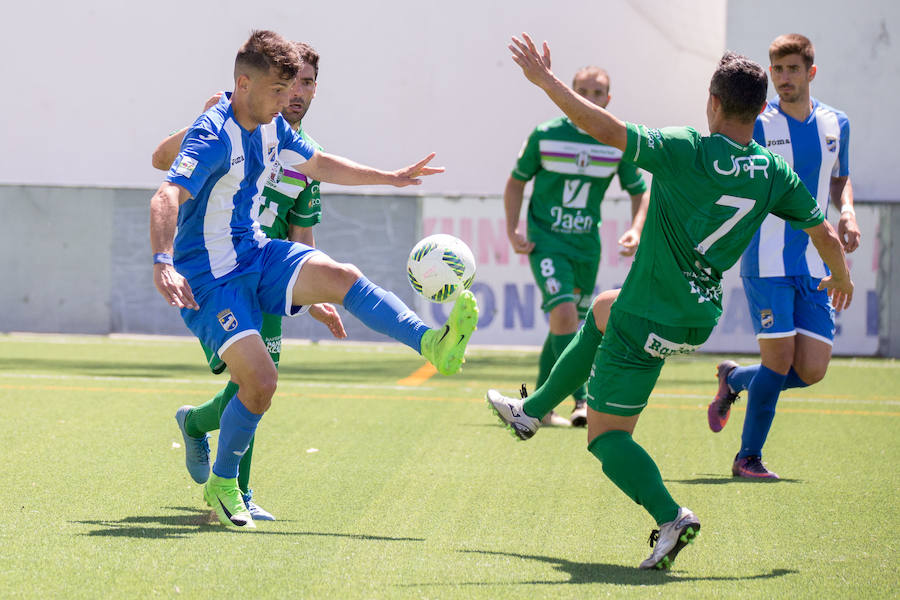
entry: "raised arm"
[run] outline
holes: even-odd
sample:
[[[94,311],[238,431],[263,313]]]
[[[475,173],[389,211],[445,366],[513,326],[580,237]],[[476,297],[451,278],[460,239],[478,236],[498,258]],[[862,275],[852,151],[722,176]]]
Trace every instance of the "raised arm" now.
[[[627,141],[625,124],[611,113],[583,98],[555,76],[550,68],[551,62],[549,44],[543,42],[543,55],[538,52],[528,33],[522,33],[523,40],[513,37],[509,48],[513,55],[513,61],[520,66],[526,78],[545,91],[550,98],[577,126],[602,143],[625,150]]]
[[[402,187],[421,184],[419,177],[445,172],[443,167],[430,167],[426,165],[434,158],[435,154],[431,153],[415,164],[393,171],[386,171],[360,164],[341,156],[318,151],[307,161],[300,165],[296,165],[292,168],[314,179],[344,185],[391,185],[397,187]]]
[[[831,271],[831,275],[822,279],[818,289],[828,289],[832,305],[836,311],[840,311],[850,306],[854,288],[840,239],[832,226],[826,221],[821,222],[823,223],[804,230],[809,236],[818,253]]]

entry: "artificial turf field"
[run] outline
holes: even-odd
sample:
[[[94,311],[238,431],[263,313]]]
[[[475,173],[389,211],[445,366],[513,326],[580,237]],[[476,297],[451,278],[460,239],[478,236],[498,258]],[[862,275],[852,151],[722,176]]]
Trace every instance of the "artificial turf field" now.
[[[900,522],[900,363],[891,360],[835,358],[824,381],[809,389],[784,392],[763,460],[784,479],[773,483],[734,481],[729,470],[739,443],[744,397],[736,406],[728,426],[718,435],[707,430],[705,410],[715,390],[714,368],[720,357],[701,354],[669,361],[634,435],[655,459],[674,498],[697,513],[703,528],[696,542],[680,554],[671,572],[645,572],[635,568],[651,551],[646,539],[654,525],[648,515],[605,479],[598,461],[586,452],[585,430],[543,429],[529,442],[515,443],[483,404],[488,386],[512,393],[522,381],[533,382],[537,353],[472,348],[463,371],[454,377],[410,378],[423,360],[402,345],[288,344],[283,351],[280,388],[258,431],[252,480],[256,501],[280,519],[247,533],[223,527],[210,513],[184,467],[184,449],[173,415],[181,404],[201,404],[226,382],[205,371],[199,347],[191,340],[0,335],[0,392],[3,498],[0,525],[0,597],[46,598],[253,597],[296,598],[639,598],[663,596],[673,598],[895,598],[900,588],[898,537]]]

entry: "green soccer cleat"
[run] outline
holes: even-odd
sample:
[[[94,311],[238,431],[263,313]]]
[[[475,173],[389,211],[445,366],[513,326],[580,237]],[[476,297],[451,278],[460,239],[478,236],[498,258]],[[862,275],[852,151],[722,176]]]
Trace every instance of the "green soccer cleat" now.
[[[215,510],[220,521],[226,525],[234,525],[241,529],[251,529],[256,527],[251,515],[244,503],[236,478],[226,479],[212,473],[204,487],[204,498],[207,504]]]
[[[422,339],[421,348],[421,353],[437,370],[441,375],[452,375],[458,371],[465,360],[465,352],[468,341],[476,328],[478,317],[478,309],[474,294],[467,290],[462,292],[456,300],[449,317],[443,327],[426,331]]]

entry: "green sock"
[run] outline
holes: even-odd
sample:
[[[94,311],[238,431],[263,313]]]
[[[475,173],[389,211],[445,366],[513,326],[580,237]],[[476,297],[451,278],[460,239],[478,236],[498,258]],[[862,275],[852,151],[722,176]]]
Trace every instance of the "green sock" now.
[[[246,494],[249,490],[249,482],[252,458],[255,439],[255,434],[250,441],[247,449],[239,464],[239,468],[237,480],[240,490]]]
[[[588,445],[588,450],[601,461],[603,471],[612,482],[637,503],[645,508],[658,523],[662,524],[674,520],[678,514],[679,506],[671,497],[663,482],[657,466],[653,460],[640,445],[636,443],[628,432],[619,430],[611,430],[598,436]]]
[[[537,378],[535,388],[541,387],[548,377],[552,369],[556,359],[552,345],[551,334],[548,333],[542,348],[539,358],[539,369]]]
[[[185,430],[191,437],[200,437],[209,432],[218,430],[221,415],[228,403],[237,393],[239,385],[230,381],[218,394],[203,404],[189,411],[185,419]]]
[[[570,394],[582,386],[589,376],[596,352],[604,334],[598,330],[591,311],[582,327],[576,332],[557,360],[545,382],[528,397],[523,405],[526,414],[538,419],[542,418],[557,406]]]
[[[578,332],[574,332],[576,333],[552,336],[552,344],[557,363],[560,357],[568,345]],[[579,400],[584,400],[587,394],[586,385],[582,384],[576,389],[570,394]]]

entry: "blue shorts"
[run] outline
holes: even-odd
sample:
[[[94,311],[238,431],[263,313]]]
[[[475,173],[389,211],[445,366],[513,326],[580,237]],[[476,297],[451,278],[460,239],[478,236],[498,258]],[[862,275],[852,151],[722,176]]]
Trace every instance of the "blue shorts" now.
[[[195,291],[195,298],[200,310],[181,309],[181,315],[187,326],[218,358],[234,342],[250,335],[258,335],[262,324],[262,313],[291,316],[297,314],[302,307],[292,305],[292,290],[300,270],[305,262],[320,251],[300,243],[294,243],[283,240],[272,240],[261,249],[252,263],[244,266],[240,273],[221,282],[212,284]]]
[[[742,277],[743,284],[749,307],[752,322],[757,339],[786,337],[801,334],[833,345],[835,330],[835,314],[826,290],[817,290],[820,279],[808,276],[786,276],[784,277]]]

